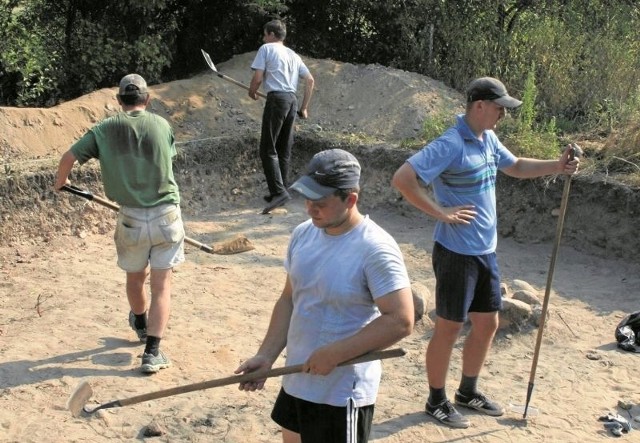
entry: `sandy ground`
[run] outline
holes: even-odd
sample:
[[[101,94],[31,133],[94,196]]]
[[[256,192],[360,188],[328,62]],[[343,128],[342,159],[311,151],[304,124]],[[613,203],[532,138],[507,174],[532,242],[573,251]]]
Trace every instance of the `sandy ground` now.
[[[89,407],[173,387],[230,376],[242,360],[254,354],[267,326],[270,312],[285,279],[282,263],[291,229],[306,218],[302,199],[296,198],[285,209],[266,216],[259,215],[264,187],[259,170],[250,179],[255,186],[221,203],[217,192],[227,184],[221,180],[202,190],[184,188],[185,201],[203,199],[209,210],[184,210],[188,235],[213,242],[244,233],[256,246],[255,250],[236,255],[210,255],[187,245],[187,262],[175,270],[172,317],[162,346],[175,365],[150,377],[137,372],[143,348],[127,325],[128,308],[124,291],[124,274],[116,266],[110,228],[114,214],[91,203],[69,206],[44,197],[50,220],[38,220],[42,228],[66,226],[53,220],[87,219],[86,228],[63,229],[46,236],[46,241],[27,238],[0,245],[0,442],[101,442],[143,440],[150,425],[155,424],[163,434],[150,440],[168,442],[279,442],[281,434],[268,415],[281,381],[272,378],[261,393],[245,393],[229,386],[168,397],[75,418],[66,407],[67,399],[81,381],[87,381],[94,390]],[[404,357],[386,361],[370,440],[378,442],[590,442],[615,438],[606,432],[597,417],[612,411],[627,417],[640,416],[639,356],[617,350],[613,330],[624,315],[639,309],[640,264],[586,254],[562,245],[556,265],[548,319],[538,363],[528,420],[508,406],[525,404],[537,331],[536,327],[500,331],[482,374],[480,388],[508,407],[504,417],[493,418],[471,413],[472,427],[456,431],[435,423],[423,410],[428,389],[424,369],[424,349],[432,333],[433,299],[426,299],[427,315],[417,323],[413,334],[398,344],[408,351]],[[362,133],[396,141],[414,136],[426,112],[455,106],[456,94],[429,79],[377,66],[359,66],[317,60],[309,61],[318,81],[313,118],[302,129],[317,131],[330,129],[351,137]],[[113,90],[103,90],[49,110],[0,109],[1,145],[6,175],[41,160],[49,166],[76,136],[100,118],[113,112]],[[205,73],[192,79],[154,87],[154,111],[169,117],[181,142],[220,135],[240,135],[257,130],[261,108],[230,85]],[[361,209],[394,235],[401,246],[412,280],[433,291],[434,281],[430,263],[432,222],[407,206],[368,201],[365,194]],[[543,296],[553,244],[548,241],[525,245],[503,237],[497,247],[505,284],[510,286],[514,279],[528,281]],[[217,66],[221,71],[247,83],[251,53]],[[455,349],[447,388],[451,397],[460,377],[460,347]],[[618,440],[640,441],[636,429]],[[629,412],[617,407],[620,399],[634,406]],[[387,189],[389,179],[383,178],[374,190]]]
[[[240,208],[187,220],[189,233],[216,232],[216,226],[225,225],[228,233],[245,233],[254,243],[257,249],[237,255],[211,255],[188,247],[187,261],[175,271],[172,319],[163,346],[175,365],[149,378],[137,372],[142,347],[126,322],[128,309],[123,287],[124,275],[115,266],[115,252],[110,235],[64,236],[46,247],[2,248],[0,286],[3,292],[0,331],[0,442],[128,441],[142,438],[148,425],[156,422],[165,433],[155,441],[279,442],[279,430],[269,419],[270,407],[279,387],[279,378],[271,379],[261,393],[243,393],[231,385],[97,412],[94,416],[74,418],[66,408],[66,400],[80,381],[87,380],[95,392],[87,405],[91,406],[181,385],[230,376],[239,363],[253,354],[265,331],[272,305],[285,279],[282,262],[289,233],[305,216],[302,200],[297,199],[284,211],[268,216],[256,215],[257,199]],[[422,412],[427,389],[424,371],[424,348],[433,329],[428,314],[416,326],[414,333],[399,344],[408,352],[405,357],[384,361],[384,371],[371,440],[383,442],[480,441],[484,442],[599,441],[608,437],[597,417],[609,411],[627,412],[616,407],[620,398],[634,403],[630,415],[640,415],[640,389],[637,384],[638,355],[618,351],[613,340],[613,329],[624,313],[637,307],[634,291],[640,282],[638,266],[586,256],[564,247],[557,262],[549,316],[540,355],[530,406],[540,411],[526,420],[511,410],[498,419],[471,413],[472,426],[466,430],[451,430],[436,423]],[[482,375],[481,387],[506,405],[525,403],[536,333],[535,328],[520,333],[501,331]],[[431,223],[416,215],[394,215],[382,209],[368,213],[395,236],[402,248],[412,279],[433,288],[433,278],[429,264]],[[541,289],[545,284],[551,244],[521,245],[504,238],[499,247],[505,282],[520,278]],[[449,391],[454,390],[460,371],[460,348],[456,349],[452,363]],[[633,431],[621,440],[637,441]],[[433,300],[427,300],[427,312],[433,311]]]

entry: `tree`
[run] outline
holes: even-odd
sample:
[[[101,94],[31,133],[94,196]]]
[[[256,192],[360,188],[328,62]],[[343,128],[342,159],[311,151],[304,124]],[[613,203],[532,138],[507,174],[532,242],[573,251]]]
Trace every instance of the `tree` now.
[[[179,77],[203,70],[205,66],[200,53],[200,47],[210,53],[215,63],[227,60],[236,54],[256,50],[262,42],[262,28],[265,22],[274,18],[281,18],[286,9],[282,2],[274,0],[253,1],[249,0],[218,0],[214,2],[206,0],[183,0],[184,13],[180,23],[180,31],[177,35],[175,62],[168,75]]]
[[[28,2],[6,2],[2,5],[13,4],[7,40],[1,50],[3,70],[10,74],[15,85],[12,93],[5,96],[3,83],[3,96],[18,105],[51,105],[62,99],[72,98],[102,87],[113,87],[126,72],[139,72],[151,83],[160,81],[163,70],[171,66],[174,45],[178,22],[182,11],[180,0],[114,0],[107,2],[98,2],[87,0],[32,0]]]

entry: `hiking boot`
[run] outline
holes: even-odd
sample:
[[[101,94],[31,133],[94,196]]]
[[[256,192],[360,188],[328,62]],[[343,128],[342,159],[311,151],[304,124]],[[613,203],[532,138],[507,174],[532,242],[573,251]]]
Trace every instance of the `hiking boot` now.
[[[142,358],[141,371],[144,373],[154,373],[159,372],[160,369],[165,369],[171,367],[171,361],[162,351],[158,351],[157,357],[152,354],[147,353],[143,353]]]
[[[455,394],[455,403],[458,405],[477,410],[491,416],[502,416],[505,412],[504,408],[495,402],[491,401],[484,394],[479,393],[469,396],[462,394],[458,389]]]
[[[142,329],[140,329],[136,328],[135,321],[136,318],[134,312],[130,311],[128,320],[129,322],[130,327],[135,331],[138,337],[141,342],[146,342],[147,336],[147,331],[146,327]],[[145,314],[146,316],[146,311]]]
[[[432,406],[427,402],[425,406],[426,413],[432,416],[442,423],[454,428],[469,428],[470,422],[468,418],[458,412],[448,399],[445,401],[436,406]]]

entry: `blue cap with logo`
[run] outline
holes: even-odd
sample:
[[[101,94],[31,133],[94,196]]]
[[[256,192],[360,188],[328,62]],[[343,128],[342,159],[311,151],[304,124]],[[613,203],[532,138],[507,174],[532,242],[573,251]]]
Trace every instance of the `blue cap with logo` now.
[[[345,150],[339,149],[330,149],[315,154],[307,166],[307,173],[296,181],[290,188],[300,193],[308,200],[319,200],[332,194],[339,189],[348,189],[359,188],[359,183],[361,168],[359,163],[355,156]]]

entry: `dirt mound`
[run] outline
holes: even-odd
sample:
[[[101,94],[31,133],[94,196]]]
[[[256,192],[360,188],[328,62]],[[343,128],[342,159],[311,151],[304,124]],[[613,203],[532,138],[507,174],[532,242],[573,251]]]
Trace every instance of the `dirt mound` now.
[[[462,111],[462,96],[438,82],[417,74],[374,65],[356,65],[325,60],[306,59],[317,83],[309,120],[299,120],[293,175],[300,173],[311,155],[321,149],[340,147],[356,152],[371,177],[363,177],[363,192],[369,205],[392,204],[394,209],[414,211],[401,203],[389,184],[392,173],[411,153],[397,148],[401,141],[417,136],[423,121],[432,113]],[[153,86],[151,110],[171,121],[182,156],[175,163],[187,210],[195,215],[206,206],[212,208],[261,203],[253,200],[265,188],[256,150],[263,102],[250,99],[242,88],[216,76],[203,62],[203,72],[192,78]],[[13,240],[34,241],[34,237],[47,239],[64,227],[77,231],[107,232],[110,228],[98,211],[88,226],[77,225],[52,210],[50,202],[60,200],[50,189],[58,158],[81,134],[101,119],[119,110],[113,89],[100,90],[50,109],[0,108],[0,149],[5,173],[0,183],[3,228],[0,233]],[[637,191],[592,177],[574,178],[563,241],[591,253],[635,259],[640,240],[634,233],[634,209],[640,203]],[[545,179],[519,181],[502,176],[498,183],[499,220],[500,234],[527,243],[553,240],[557,218],[552,216],[560,201],[563,180]],[[220,72],[245,84],[249,83],[251,73],[249,67],[255,53],[245,53],[216,66]],[[99,172],[89,166],[75,171],[75,179],[99,192]]]
[[[250,99],[245,90],[216,76],[203,62],[203,72],[191,78],[152,86],[150,110],[168,119],[173,126],[181,155],[175,164],[187,211],[198,214],[205,205],[246,204],[246,200],[260,193],[263,179],[255,150],[264,102]],[[104,118],[119,111],[115,88],[99,90],[49,109],[0,108],[0,150],[4,175],[0,176],[0,205],[2,212],[0,232],[7,241],[48,241],[59,232],[92,233],[109,233],[111,216],[104,217],[104,209],[93,207],[78,219],[60,216],[74,207],[91,207],[84,202],[77,202],[65,195],[56,195],[50,189],[59,156],[88,129]],[[321,142],[309,140],[315,136],[365,134],[368,141],[383,140],[391,143],[415,136],[428,113],[444,109],[461,109],[461,95],[440,83],[417,74],[374,65],[357,65],[307,58],[307,62],[317,82],[308,120],[299,120],[294,174],[303,169],[308,154],[321,149]],[[216,66],[220,72],[245,84],[249,83],[251,74],[250,65],[256,52],[236,56]],[[72,179],[95,192],[101,192],[99,171],[92,162],[75,170]],[[389,195],[388,173],[372,187],[378,190],[376,197]],[[372,165],[389,166],[376,161],[366,162]],[[390,164],[397,165],[403,157]],[[213,194],[210,189],[221,189]]]
[[[347,134],[365,134],[370,137],[392,142],[416,136],[429,113],[445,110],[462,110],[462,96],[442,83],[417,74],[376,65],[359,65],[307,58],[306,61],[316,80],[317,85],[311,106],[309,120],[299,122],[301,130],[324,131]],[[243,89],[218,77],[207,68],[203,59],[203,72],[191,78],[152,86],[152,111],[166,118],[173,124],[178,142],[186,142],[213,137],[242,135],[259,130],[263,102],[251,100]],[[0,152],[4,163],[15,163],[18,158],[27,159],[57,156],[95,123],[119,110],[115,95],[117,91],[116,87],[97,91],[49,109],[0,108]],[[245,84],[249,83],[251,76],[250,64],[256,52],[236,56],[215,66],[220,72]]]

